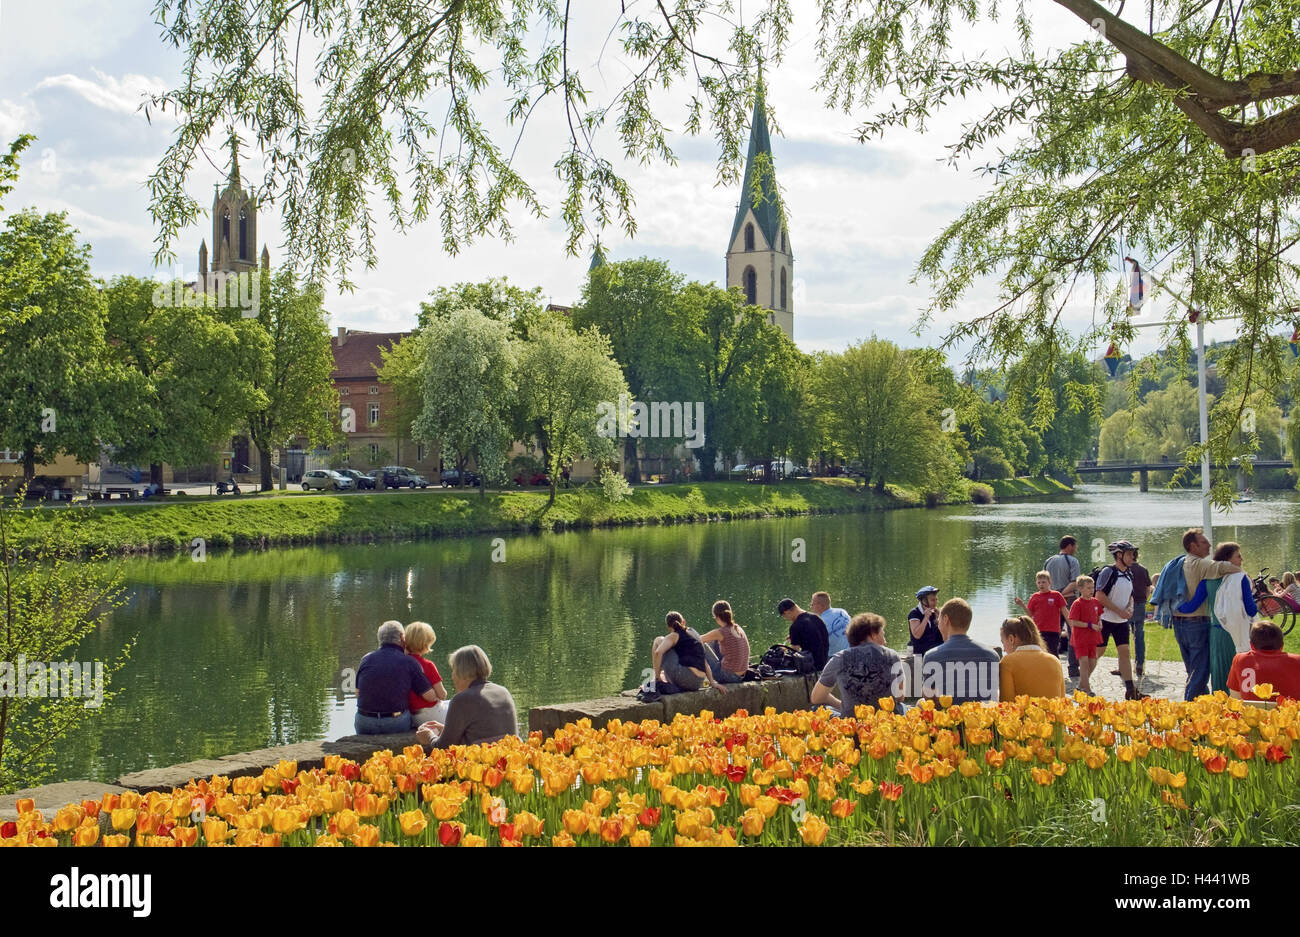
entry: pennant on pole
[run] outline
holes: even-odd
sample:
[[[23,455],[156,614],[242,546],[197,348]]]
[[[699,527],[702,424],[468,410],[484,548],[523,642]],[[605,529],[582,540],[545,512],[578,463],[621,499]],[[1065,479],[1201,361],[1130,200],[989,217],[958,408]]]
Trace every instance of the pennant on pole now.
[[[1112,342],[1108,348],[1103,357],[1111,377],[1115,377],[1120,359],[1120,354],[1116,345]]]
[[[1294,357],[1300,357],[1300,324],[1297,324],[1290,339],[1289,344],[1290,349]]]
[[[1131,256],[1125,256],[1124,261],[1132,264],[1132,270],[1130,276],[1129,301],[1130,310],[1129,314],[1134,315],[1139,312],[1144,301],[1145,293],[1145,285],[1139,262]]]

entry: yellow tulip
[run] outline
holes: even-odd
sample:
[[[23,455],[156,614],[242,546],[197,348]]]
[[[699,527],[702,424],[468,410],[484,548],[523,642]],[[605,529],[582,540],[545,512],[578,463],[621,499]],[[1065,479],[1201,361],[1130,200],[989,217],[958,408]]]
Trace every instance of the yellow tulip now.
[[[334,817],[333,824],[336,835],[347,838],[352,836],[357,830],[360,824],[360,816],[356,811],[349,809],[343,809]]]
[[[73,845],[81,847],[86,847],[93,846],[99,838],[100,833],[98,825],[88,825],[79,827],[73,832]]]
[[[743,813],[741,817],[741,825],[743,833],[747,836],[757,837],[762,833],[765,823],[765,817],[760,811],[754,808],[750,808]]]
[[[767,795],[760,795],[755,802],[755,808],[762,814],[765,819],[771,819],[775,814],[781,803],[775,798]]]
[[[359,847],[374,847],[379,843],[380,833],[378,827],[367,824],[361,824],[353,835],[352,840],[355,845]]]
[[[85,810],[80,804],[63,806],[57,810],[54,821],[55,831],[63,833],[70,832],[77,828],[85,817]]]
[[[115,809],[111,812],[111,822],[114,829],[120,831],[125,831],[131,829],[135,824],[138,813],[136,809],[123,807]]]
[[[1243,761],[1234,761],[1229,762],[1228,770],[1231,776],[1237,779],[1243,779],[1247,777],[1249,772],[1248,765]]]
[[[428,824],[427,818],[423,811],[418,809],[404,812],[398,816],[400,828],[403,834],[409,837],[417,836],[424,832]]]
[[[216,843],[224,843],[230,834],[227,822],[219,818],[209,816],[202,821],[202,831],[205,842],[210,845]]]
[[[106,834],[103,838],[102,843],[104,847],[128,847],[130,841],[128,836],[124,834]]]
[[[1273,685],[1269,683],[1257,683],[1254,687],[1252,692],[1258,699],[1267,701],[1276,694]]]
[[[958,770],[962,777],[969,779],[981,774],[981,769],[978,763],[974,760],[968,757],[961,760],[958,765]]]
[[[821,818],[815,814],[809,814],[799,828],[800,835],[805,845],[821,845],[826,838],[829,831],[829,825]]]
[[[557,847],[573,847],[577,845],[576,842],[567,830],[564,830],[552,837],[551,845]]]
[[[460,843],[460,847],[486,847],[486,841],[483,836],[474,834],[465,834]]]

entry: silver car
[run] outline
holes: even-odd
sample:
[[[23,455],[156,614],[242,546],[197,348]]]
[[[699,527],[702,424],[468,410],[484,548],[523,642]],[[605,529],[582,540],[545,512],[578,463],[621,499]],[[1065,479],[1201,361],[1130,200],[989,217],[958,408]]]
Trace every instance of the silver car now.
[[[306,472],[303,476],[302,485],[304,492],[315,489],[324,490],[349,490],[355,487],[355,483],[353,479],[338,472],[330,470],[314,470]]]

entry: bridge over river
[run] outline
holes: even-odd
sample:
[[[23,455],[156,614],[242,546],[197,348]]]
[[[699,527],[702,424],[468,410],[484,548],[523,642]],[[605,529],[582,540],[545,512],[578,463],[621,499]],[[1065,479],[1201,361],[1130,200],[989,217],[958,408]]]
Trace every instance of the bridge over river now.
[[[1081,476],[1085,475],[1115,472],[1139,473],[1140,490],[1144,492],[1149,490],[1149,471],[1175,471],[1185,464],[1180,460],[1167,458],[1162,460],[1144,461],[1116,460],[1105,461],[1085,460],[1076,462],[1076,470]],[[1268,468],[1289,469],[1293,467],[1292,461],[1280,459],[1264,459],[1250,458],[1253,469],[1264,469]],[[1239,461],[1235,460],[1229,466],[1215,465],[1216,468],[1236,468],[1240,471],[1241,467]]]

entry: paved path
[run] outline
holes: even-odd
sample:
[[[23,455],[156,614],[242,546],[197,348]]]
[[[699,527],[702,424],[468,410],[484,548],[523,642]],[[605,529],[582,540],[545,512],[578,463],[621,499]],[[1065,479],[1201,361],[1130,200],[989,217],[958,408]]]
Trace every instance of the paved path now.
[[[1136,683],[1142,695],[1172,699],[1182,699],[1186,680],[1186,671],[1181,661],[1147,660],[1145,664],[1143,678]],[[1125,687],[1121,677],[1111,672],[1118,669],[1118,659],[1112,654],[1102,658],[1092,676],[1091,687],[1094,695],[1110,699],[1124,699]],[[1078,686],[1078,678],[1070,678],[1066,672],[1066,692],[1073,692]],[[1062,668],[1066,669],[1066,660],[1061,660]]]

